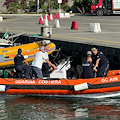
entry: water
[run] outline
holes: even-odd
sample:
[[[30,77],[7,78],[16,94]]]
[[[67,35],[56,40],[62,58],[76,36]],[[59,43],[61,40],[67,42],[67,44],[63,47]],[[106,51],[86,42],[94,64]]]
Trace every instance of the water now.
[[[120,120],[120,97],[112,98],[96,99],[78,98],[65,98],[45,97],[40,97],[12,95],[0,95],[0,120]]]

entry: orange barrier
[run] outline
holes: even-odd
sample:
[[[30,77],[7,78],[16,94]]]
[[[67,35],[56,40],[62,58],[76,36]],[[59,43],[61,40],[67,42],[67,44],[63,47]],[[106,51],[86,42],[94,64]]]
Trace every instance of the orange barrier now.
[[[55,15],[53,13],[52,15],[53,19],[55,19]]]

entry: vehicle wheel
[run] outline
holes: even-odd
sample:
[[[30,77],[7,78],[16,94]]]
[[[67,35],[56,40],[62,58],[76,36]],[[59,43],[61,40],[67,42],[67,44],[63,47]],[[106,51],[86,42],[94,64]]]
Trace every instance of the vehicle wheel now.
[[[103,16],[103,11],[102,10],[98,10],[97,12],[97,16]]]

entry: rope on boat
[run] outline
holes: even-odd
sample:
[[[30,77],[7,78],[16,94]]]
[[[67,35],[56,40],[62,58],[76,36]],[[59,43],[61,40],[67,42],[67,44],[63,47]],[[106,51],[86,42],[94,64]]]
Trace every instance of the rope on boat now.
[[[92,83],[91,84],[91,85],[96,82],[105,77],[101,77],[103,78],[100,78],[96,80]]]
[[[68,89],[71,90],[73,90],[73,88],[71,87],[66,79],[62,79],[65,80],[68,85]]]
[[[3,79],[8,82],[13,82],[14,81],[14,83],[7,88],[8,89],[9,89],[15,84],[15,80],[10,81],[11,80]]]

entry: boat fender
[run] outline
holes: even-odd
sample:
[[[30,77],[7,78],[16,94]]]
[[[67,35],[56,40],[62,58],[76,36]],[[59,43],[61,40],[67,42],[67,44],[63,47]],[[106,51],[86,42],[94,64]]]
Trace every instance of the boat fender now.
[[[87,83],[77,84],[79,85],[74,85],[74,90],[76,91],[85,90],[89,88],[90,84],[86,82]]]
[[[4,92],[8,90],[8,87],[5,85],[0,85],[0,92]]]

